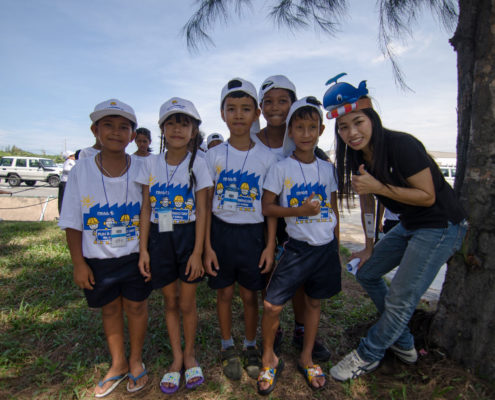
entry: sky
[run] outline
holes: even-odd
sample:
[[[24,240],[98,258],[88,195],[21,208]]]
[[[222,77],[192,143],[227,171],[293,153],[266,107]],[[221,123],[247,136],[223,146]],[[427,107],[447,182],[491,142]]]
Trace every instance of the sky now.
[[[276,25],[268,16],[270,2],[254,0],[240,18],[234,11],[229,22],[219,21],[209,32],[215,46],[202,47],[196,52],[188,51],[182,29],[197,5],[193,0],[170,1],[162,0],[2,0],[0,16],[0,149],[14,145],[28,151],[59,154],[65,150],[76,150],[93,144],[89,115],[97,103],[114,97],[132,106],[136,113],[139,125],[151,129],[155,153],[159,147],[158,113],[161,104],[175,96],[192,100],[202,117],[201,129],[206,135],[217,131],[228,137],[226,126],[220,116],[220,89],[232,78],[241,77],[250,81],[257,87],[270,75],[283,74],[295,83],[298,97],[313,95],[321,100],[326,89],[325,81],[342,72],[349,74],[342,80],[356,86],[364,79],[384,126],[413,134],[431,151],[456,152],[456,110],[457,88],[456,55],[448,41],[454,32],[446,31],[427,9],[423,12],[406,40],[392,42],[399,64],[411,91],[404,91],[395,84],[390,61],[383,57],[378,46],[378,20],[374,0],[354,0],[336,35],[330,36],[312,29],[293,31]],[[334,121],[325,120],[326,129],[318,144],[325,150],[334,149]],[[137,149],[133,142],[128,147],[129,154]]]

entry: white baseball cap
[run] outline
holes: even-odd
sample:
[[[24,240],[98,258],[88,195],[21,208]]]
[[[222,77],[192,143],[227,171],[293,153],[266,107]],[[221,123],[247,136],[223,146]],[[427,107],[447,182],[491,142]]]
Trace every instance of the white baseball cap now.
[[[197,120],[201,125],[201,119],[199,114],[193,103],[191,101],[177,97],[174,97],[163,103],[160,108],[158,125],[161,126],[164,121],[171,115],[179,113],[187,115]]]
[[[106,116],[113,115],[118,115],[126,118],[131,121],[137,126],[137,119],[134,111],[132,107],[122,102],[117,99],[110,99],[96,105],[93,112],[90,114],[90,118],[94,123]]]
[[[250,96],[255,100],[256,104],[258,104],[257,93],[256,89],[252,83],[241,78],[233,78],[222,88],[221,95],[221,99],[220,104],[222,104],[227,95],[233,92],[240,91],[245,93]]]
[[[292,154],[296,147],[292,139],[288,135],[289,129],[289,125],[293,114],[299,109],[305,107],[311,107],[315,109],[318,113],[320,118],[320,122],[323,123],[323,114],[321,108],[321,104],[315,97],[311,96],[307,96],[298,100],[292,104],[287,117],[287,124],[284,137],[283,146],[283,151],[285,158]]]
[[[207,138],[207,147],[212,141],[219,140],[222,142],[224,141],[224,139],[222,135],[218,133],[211,133]]]
[[[76,154],[74,153],[76,152],[69,150],[67,150],[62,153],[64,154],[62,154],[64,159],[66,159],[71,156]]]
[[[297,98],[295,85],[284,75],[275,75],[267,78],[265,80],[261,85],[259,92],[259,99],[260,105],[263,101],[264,96],[269,90],[278,88],[279,89],[285,89],[293,92],[295,97]]]

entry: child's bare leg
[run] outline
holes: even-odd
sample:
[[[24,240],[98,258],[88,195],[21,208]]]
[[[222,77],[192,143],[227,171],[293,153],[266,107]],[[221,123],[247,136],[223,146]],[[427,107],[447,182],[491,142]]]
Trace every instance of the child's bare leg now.
[[[262,321],[263,348],[262,363],[263,367],[276,367],[278,364],[278,358],[274,352],[273,345],[279,322],[279,316],[284,306],[278,305],[274,305],[265,300],[264,301],[264,307]],[[260,390],[266,390],[269,386],[269,382],[260,382]]]
[[[320,318],[321,302],[319,299],[315,299],[305,295],[305,317],[304,322],[305,328],[305,332],[303,344],[303,348],[301,353],[299,362],[302,367],[313,366],[312,352],[317,333]],[[325,377],[320,377],[318,378],[314,377],[311,384],[315,387],[322,387],[325,383]]]
[[[129,369],[131,374],[135,377],[139,376],[143,371],[142,351],[147,329],[148,317],[148,304],[147,300],[137,302],[123,298],[123,306],[127,316],[128,324],[130,346]],[[146,375],[137,380],[136,385],[139,386],[145,385],[149,378]],[[129,379],[129,388],[133,388],[135,385],[133,381]]]
[[[234,293],[234,284],[225,288],[217,290],[217,311],[220,328],[220,332],[222,340],[227,340],[231,338],[232,318],[232,312],[231,308],[232,300]]]
[[[127,373],[129,369],[129,366],[125,355],[124,340],[124,325],[123,314],[122,297],[118,297],[117,299],[102,307],[102,316],[103,326],[109,349],[112,360],[111,366],[102,380],[103,381],[109,378]],[[95,388],[95,394],[103,393],[115,382],[111,381],[106,383],[101,387],[97,385]]]
[[[296,323],[303,324],[304,322],[305,301],[304,286],[301,286],[296,292],[293,298],[292,297],[292,302],[295,320]]]
[[[258,296],[257,291],[253,291],[245,288],[239,284],[239,290],[240,296],[243,302],[244,313],[245,331],[245,336],[248,341],[253,341],[256,337],[256,332],[258,324]]]
[[[196,292],[197,284],[192,284],[181,282],[180,287],[179,305],[182,316],[184,335],[185,346],[184,349],[184,367],[188,369],[199,365],[195,357],[195,342],[198,318],[196,304]],[[191,383],[199,379],[194,377]]]
[[[164,297],[165,307],[165,317],[171,346],[173,355],[173,361],[169,368],[169,372],[180,372],[183,366],[183,355],[181,345],[180,317],[178,293],[178,281],[174,281],[174,282],[162,288],[162,292]]]

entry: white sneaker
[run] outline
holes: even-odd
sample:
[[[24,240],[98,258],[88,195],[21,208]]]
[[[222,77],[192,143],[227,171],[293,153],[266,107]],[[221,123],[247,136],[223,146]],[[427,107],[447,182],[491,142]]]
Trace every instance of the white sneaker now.
[[[361,358],[356,350],[354,350],[346,356],[338,364],[331,368],[330,373],[333,378],[340,381],[344,381],[350,379],[354,379],[361,375],[368,373],[376,369],[379,365],[379,361],[369,362],[366,361]]]
[[[413,364],[417,362],[418,356],[416,349],[413,346],[413,348],[409,350],[405,350],[397,346],[393,345],[389,347],[391,351],[393,351],[396,356],[403,362],[407,364]]]

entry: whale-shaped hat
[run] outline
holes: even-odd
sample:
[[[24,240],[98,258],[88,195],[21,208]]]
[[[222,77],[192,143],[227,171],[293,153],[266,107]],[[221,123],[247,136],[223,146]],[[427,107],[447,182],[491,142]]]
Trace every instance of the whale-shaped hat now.
[[[328,119],[336,118],[349,112],[365,108],[372,108],[371,100],[368,98],[361,98],[369,93],[366,85],[366,81],[361,81],[357,88],[346,82],[337,82],[338,79],[348,74],[345,73],[341,73],[330,79],[326,83],[326,85],[334,84],[328,88],[324,95],[323,102],[324,109],[328,111],[327,116]]]

